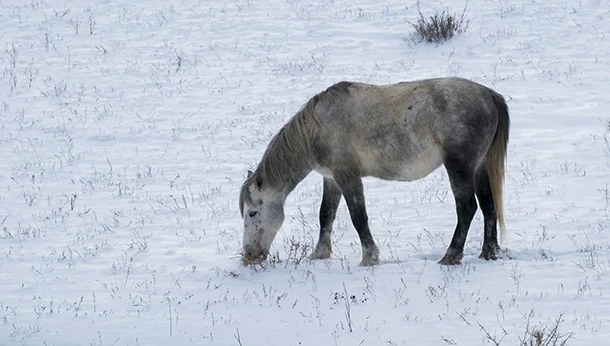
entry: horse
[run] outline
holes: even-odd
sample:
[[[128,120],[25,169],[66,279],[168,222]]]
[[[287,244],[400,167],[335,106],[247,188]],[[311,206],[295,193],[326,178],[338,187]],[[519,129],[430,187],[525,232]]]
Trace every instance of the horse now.
[[[412,181],[423,178],[442,165],[446,168],[455,202],[457,222],[450,245],[438,263],[444,265],[461,265],[466,237],[478,203],[484,216],[484,238],[480,257],[487,260],[497,260],[500,250],[497,227],[499,223],[501,243],[504,238],[505,228],[502,203],[505,165],[510,123],[508,108],[502,95],[483,85],[460,77],[449,77],[408,81],[394,84],[380,85],[344,81],[335,84],[309,99],[302,107],[272,138],[254,172],[249,171],[240,191],[239,206],[244,225],[242,259],[245,266],[266,260],[271,245],[284,220],[284,206],[287,196],[313,170],[323,175],[323,189],[319,217],[319,239],[309,259],[328,259],[331,255],[331,237],[334,221],[341,198],[345,199],[353,225],[359,236],[362,249],[361,266],[379,265],[379,251],[369,228],[362,179],[368,176],[390,181]]]

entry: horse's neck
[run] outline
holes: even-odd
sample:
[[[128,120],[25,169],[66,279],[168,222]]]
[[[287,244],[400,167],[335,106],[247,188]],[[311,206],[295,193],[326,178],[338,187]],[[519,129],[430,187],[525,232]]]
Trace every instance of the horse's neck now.
[[[285,199],[294,189],[313,169],[312,164],[307,160],[302,158],[298,158],[289,164],[291,164],[291,169],[282,172],[281,177],[276,177],[275,181],[271,182],[268,175],[266,180],[270,185],[275,190],[282,193]]]
[[[309,163],[303,162],[307,160],[301,160],[299,165],[295,165],[291,173],[287,178],[283,190],[285,196],[291,193],[296,187],[313,169]]]
[[[313,163],[308,152],[309,147],[296,145],[291,152],[286,152],[287,148],[286,140],[282,137],[275,137],[263,158],[263,170],[268,179],[272,180],[274,185],[286,196],[291,193],[296,186],[313,170]],[[287,136],[290,134],[277,134]],[[286,131],[285,127],[280,131]]]

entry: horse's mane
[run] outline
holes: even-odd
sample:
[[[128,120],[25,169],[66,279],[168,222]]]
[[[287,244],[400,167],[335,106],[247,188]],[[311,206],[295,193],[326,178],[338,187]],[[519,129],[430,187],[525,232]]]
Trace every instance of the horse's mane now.
[[[349,93],[350,82],[340,82],[330,87],[325,91],[313,96],[278,132],[271,140],[254,174],[249,175],[241,187],[240,196],[240,212],[243,217],[243,206],[244,202],[252,203],[248,187],[257,179],[262,179],[265,183],[280,184],[286,180],[286,175],[291,176],[293,172],[293,161],[298,160],[309,160],[311,156],[311,139],[322,132],[322,127],[314,109],[321,100],[346,97]]]

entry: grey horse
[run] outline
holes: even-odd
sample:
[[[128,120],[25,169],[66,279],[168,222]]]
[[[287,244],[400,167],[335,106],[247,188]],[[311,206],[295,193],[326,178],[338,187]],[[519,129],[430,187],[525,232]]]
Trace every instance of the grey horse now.
[[[358,233],[362,248],[362,266],[379,264],[379,250],[370,232],[361,177],[371,176],[386,180],[411,181],[423,178],[443,164],[447,171],[455,201],[458,221],[450,244],[439,264],[456,265],[461,263],[466,237],[477,207],[477,200],[484,216],[484,239],[480,258],[496,260],[499,252],[497,223],[500,227],[500,237],[504,238],[503,195],[504,171],[510,123],[508,109],[503,96],[485,86],[463,78],[452,77],[421,80],[387,85],[376,85],[353,82],[339,82],[311,98],[273,137],[255,171],[250,171],[240,190],[239,208],[244,224],[242,261],[246,264],[256,263],[266,259],[271,245],[284,220],[284,203],[290,192],[313,170],[323,175],[323,195],[319,216],[320,230],[319,239],[310,259],[325,259],[330,257],[332,227],[342,195],[346,201],[352,222]]]

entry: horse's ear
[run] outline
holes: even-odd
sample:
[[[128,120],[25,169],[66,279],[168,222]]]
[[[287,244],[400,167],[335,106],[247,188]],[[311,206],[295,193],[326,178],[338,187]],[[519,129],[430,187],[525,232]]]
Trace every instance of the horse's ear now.
[[[259,191],[262,187],[263,183],[262,179],[260,175],[257,175],[254,180],[255,186]],[[247,175],[248,179],[252,178],[252,177],[254,174],[255,173],[250,170],[248,170]]]
[[[260,190],[262,189],[263,183],[262,179],[260,175],[257,175],[255,179],[256,187]]]

